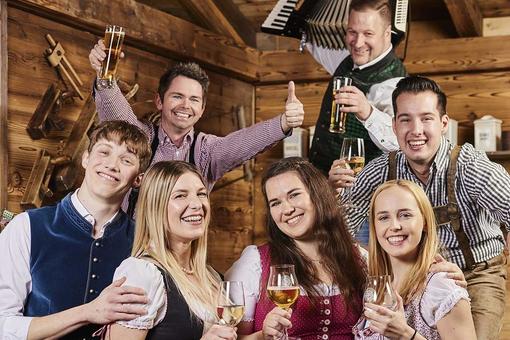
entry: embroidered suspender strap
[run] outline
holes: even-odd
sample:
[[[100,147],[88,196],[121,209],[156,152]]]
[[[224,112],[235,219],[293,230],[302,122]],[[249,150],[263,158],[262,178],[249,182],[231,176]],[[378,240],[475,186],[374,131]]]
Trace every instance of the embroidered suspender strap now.
[[[132,188],[128,200],[128,207],[126,212],[129,217],[133,218],[134,216],[134,212],[138,198],[139,192],[139,188]],[[158,130],[158,125],[154,124],[153,125],[154,136],[151,145],[151,150],[152,152],[151,157],[149,161],[149,164],[151,164],[155,156],[156,151],[159,145]]]
[[[396,170],[397,166],[396,161],[396,151],[392,151],[390,152],[389,153],[389,157],[388,161],[389,165],[388,176],[387,180],[395,180],[396,178]]]
[[[450,162],[447,175],[447,187],[448,203],[447,207],[450,220],[458,242],[466,263],[466,269],[471,269],[475,263],[473,254],[469,244],[469,240],[460,223],[460,215],[455,193],[455,180],[457,169],[457,162],[461,147],[456,145],[451,151]]]

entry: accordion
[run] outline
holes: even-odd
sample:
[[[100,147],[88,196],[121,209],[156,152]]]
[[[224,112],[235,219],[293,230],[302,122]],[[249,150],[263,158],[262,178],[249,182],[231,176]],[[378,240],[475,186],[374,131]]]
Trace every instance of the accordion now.
[[[304,42],[309,41],[319,46],[331,49],[341,49],[345,48],[345,37],[346,33],[344,25],[347,21],[349,0],[298,0],[279,0],[276,5],[265,20],[261,27],[262,32],[293,37],[300,39]],[[395,47],[403,38],[407,30],[409,10],[409,0],[389,0],[392,11],[392,42]]]

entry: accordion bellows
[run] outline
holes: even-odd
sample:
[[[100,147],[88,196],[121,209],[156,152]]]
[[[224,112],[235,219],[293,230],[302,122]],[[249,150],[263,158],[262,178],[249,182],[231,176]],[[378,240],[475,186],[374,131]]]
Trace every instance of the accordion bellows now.
[[[345,41],[344,41],[346,33],[345,27],[348,14],[348,7],[349,1],[327,0],[319,0],[317,4],[314,8],[308,19],[306,19],[307,25],[307,34],[308,38],[313,44],[330,49],[341,49],[345,48]]]

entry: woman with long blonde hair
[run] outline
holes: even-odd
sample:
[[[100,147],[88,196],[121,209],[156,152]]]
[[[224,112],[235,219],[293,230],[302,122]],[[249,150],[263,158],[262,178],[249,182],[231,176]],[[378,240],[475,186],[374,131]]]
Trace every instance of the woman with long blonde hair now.
[[[114,280],[125,275],[127,279],[125,284],[144,288],[148,296],[147,314],[134,320],[126,322],[118,322],[110,327],[107,334],[108,339],[226,339],[236,339],[235,329],[226,326],[214,325],[216,300],[221,279],[218,273],[206,263],[207,239],[207,231],[210,218],[210,208],[208,192],[201,175],[193,165],[181,161],[157,162],[145,176],[140,191],[136,212],[136,228],[132,256],[124,261],[116,270]]]
[[[460,339],[467,340],[476,339],[467,290],[458,285],[443,272],[432,274],[429,270],[439,250],[434,211],[424,191],[415,183],[404,180],[393,180],[385,183],[378,187],[371,199],[369,218],[370,227],[369,246],[369,276],[390,275],[396,293],[397,305],[395,310],[374,304],[366,303],[364,314],[354,329],[355,339],[379,339],[383,337],[399,339]]]

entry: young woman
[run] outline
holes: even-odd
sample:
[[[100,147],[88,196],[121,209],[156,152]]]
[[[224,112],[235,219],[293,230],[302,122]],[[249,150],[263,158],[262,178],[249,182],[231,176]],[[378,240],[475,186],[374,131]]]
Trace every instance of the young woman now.
[[[220,277],[206,262],[207,232],[210,216],[210,209],[208,193],[202,177],[193,165],[181,161],[157,162],[145,176],[141,188],[137,208],[136,229],[132,256],[121,263],[114,274],[114,280],[124,276],[127,278],[125,284],[144,288],[149,299],[146,315],[127,322],[119,322],[110,326],[106,339],[173,339],[177,340],[214,339],[236,339],[235,329],[225,326],[211,325],[215,320],[215,309]]]
[[[369,250],[369,274],[376,276],[389,274],[396,292],[397,306],[395,311],[373,304],[366,303],[364,314],[354,329],[356,339],[380,339],[384,337],[392,339],[433,339],[455,339],[472,340],[476,339],[467,290],[458,285],[443,272],[430,274],[429,269],[438,251],[438,243],[435,218],[432,207],[424,191],[416,184],[405,180],[387,181],[377,189],[372,197],[369,217],[370,227]]]
[[[241,257],[226,274],[227,279],[244,281],[246,300],[245,316],[239,326],[239,334],[244,334],[243,339],[281,337],[284,329],[288,329],[288,334],[303,339],[352,339],[352,329],[362,310],[361,300],[366,277],[366,268],[358,247],[354,243],[352,238],[345,228],[342,215],[336,202],[335,195],[326,178],[310,163],[300,158],[285,158],[271,165],[263,177],[262,188],[268,211],[267,231],[268,243],[259,247],[250,246],[245,249]],[[269,269],[271,264],[293,264],[301,290],[300,295],[292,308],[292,312],[277,308],[267,297],[266,289],[269,273]]]

